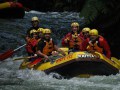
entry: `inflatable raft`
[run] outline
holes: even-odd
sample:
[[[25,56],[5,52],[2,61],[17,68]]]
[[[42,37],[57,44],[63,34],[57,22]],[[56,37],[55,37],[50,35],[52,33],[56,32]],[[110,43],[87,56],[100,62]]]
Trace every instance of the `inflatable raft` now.
[[[21,3],[15,2],[3,2],[5,3],[0,3],[0,18],[23,18],[25,14],[24,8]]]
[[[112,74],[114,75],[118,73],[119,73],[120,65],[120,61],[118,60],[111,60],[104,56],[104,55],[97,52],[96,52],[92,54],[93,53],[83,52],[73,52],[75,53],[70,53],[70,54],[63,57],[58,58],[54,60],[54,59],[51,60],[47,62],[41,63],[39,63],[33,67],[36,70],[44,71],[47,75],[48,74],[52,72],[58,73],[59,74],[65,77],[67,77],[71,78],[77,76],[84,77],[94,75],[105,75],[107,76]],[[20,69],[24,69],[28,67],[27,66],[29,62],[25,61],[20,65]]]
[[[93,53],[83,52],[73,52],[75,53],[71,53],[63,57],[59,57],[53,56],[53,57],[50,61],[42,63],[39,63],[33,67],[36,70],[44,71],[47,75],[48,74],[52,72],[58,73],[59,74],[65,77],[67,77],[71,78],[77,76],[83,77],[97,75],[106,75],[106,76],[110,75],[114,75],[118,73],[119,73],[120,65],[120,61],[118,60],[113,59],[113,60],[108,59],[107,57],[102,54],[101,54],[97,52]],[[29,63],[28,61],[24,61],[20,66],[20,69],[23,69],[27,68],[28,63]]]

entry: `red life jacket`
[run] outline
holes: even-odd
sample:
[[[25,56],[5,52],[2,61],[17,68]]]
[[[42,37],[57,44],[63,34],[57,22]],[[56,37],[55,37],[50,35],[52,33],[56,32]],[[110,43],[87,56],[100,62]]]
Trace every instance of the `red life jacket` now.
[[[41,39],[35,39],[33,38],[28,41],[30,42],[27,42],[26,49],[27,52],[30,53],[34,54],[36,51],[36,47],[38,43]]]
[[[103,53],[103,48],[99,47],[98,45],[98,41],[96,41],[93,45],[89,40],[89,43],[87,47],[87,51],[91,51],[94,50],[98,52]]]
[[[84,40],[84,36],[81,30],[80,35]]]
[[[62,44],[64,46],[68,46],[70,48],[76,48],[80,49],[80,46],[83,40],[83,38],[79,35],[81,34],[76,34],[68,33],[64,39],[63,37]],[[64,40],[67,39],[68,41],[68,43],[65,43]]]
[[[109,59],[111,57],[111,53],[110,48],[106,40],[101,36],[99,36],[98,40],[98,44],[97,45],[95,44],[96,45],[92,44],[90,45],[89,43],[90,39],[89,38],[85,40],[82,44],[82,50],[84,51],[88,49],[89,51],[91,47],[92,51],[93,50],[97,51],[101,53],[104,53]],[[95,48],[92,47],[93,45],[94,47]]]

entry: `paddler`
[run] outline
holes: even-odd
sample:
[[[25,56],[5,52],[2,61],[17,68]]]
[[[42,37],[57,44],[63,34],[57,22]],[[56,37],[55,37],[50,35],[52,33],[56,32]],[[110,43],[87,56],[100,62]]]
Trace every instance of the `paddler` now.
[[[34,29],[37,31],[38,29],[42,29],[44,28],[40,28],[39,25],[40,21],[38,17],[34,16],[35,17],[32,17],[31,21],[32,27],[31,27],[27,30],[26,37],[26,42],[30,37],[30,31]]]
[[[71,51],[75,52],[73,51],[79,51],[81,47],[81,42],[82,44],[83,39],[80,35],[79,32],[80,34],[79,30],[80,32],[79,27],[79,23],[78,22],[75,22],[71,23],[71,32],[68,33],[62,40],[62,46],[64,47],[68,47]]]
[[[97,29],[92,29],[92,31],[91,29],[89,33],[90,37],[91,38],[87,38],[87,40],[85,40],[82,44],[82,50],[84,51],[95,52],[96,51],[105,55],[107,56],[105,57],[111,58],[111,52],[110,47],[104,37],[100,35],[99,34]]]
[[[38,29],[37,31],[34,29],[30,31],[30,37],[28,41],[27,40],[26,50],[28,54],[28,56],[35,56],[36,59],[37,57],[36,51],[38,42],[42,39],[43,35],[43,33],[44,29]],[[35,58],[30,58],[29,61],[33,61],[34,59]]]
[[[80,33],[80,35],[84,40],[88,38],[89,38],[90,27],[89,29],[89,27],[85,27],[85,29],[84,27]]]
[[[37,45],[37,55],[40,57],[38,59],[34,61],[29,64],[29,67],[32,67],[38,63],[41,62],[42,58],[46,59],[44,60],[49,60],[49,56],[51,56],[53,54],[57,54],[58,52],[65,56],[66,55],[64,51],[63,51],[59,48],[58,48],[57,44],[51,37],[51,30],[47,28],[48,29],[44,29],[44,38],[41,38],[43,39],[39,41]]]
[[[61,53],[62,55],[66,55],[65,54],[62,50],[58,48],[57,44],[51,37],[51,30],[49,29],[44,29],[44,39],[40,41],[39,42],[37,48],[38,49],[37,54],[41,55],[42,56],[47,59],[48,59],[48,56],[52,55],[52,51],[57,51]]]

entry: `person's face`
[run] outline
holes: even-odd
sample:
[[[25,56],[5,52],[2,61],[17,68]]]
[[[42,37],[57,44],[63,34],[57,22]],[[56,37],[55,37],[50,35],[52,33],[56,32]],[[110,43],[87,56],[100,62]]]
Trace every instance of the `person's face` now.
[[[97,35],[90,35],[90,39],[91,41],[95,41],[98,37]]]
[[[47,33],[43,36],[45,36],[45,39],[50,39],[51,34],[49,33]]]
[[[33,33],[33,38],[37,38],[38,34],[37,36],[37,33]]]
[[[84,38],[88,38],[89,36],[89,32],[87,31],[88,32],[83,32]]]
[[[31,22],[33,27],[37,27],[39,24],[40,23],[36,20],[37,21],[33,21]]]
[[[73,26],[71,27],[73,32],[77,32],[79,28],[77,27],[79,26]]]
[[[43,33],[41,32],[37,33],[39,34],[39,37],[43,37]]]

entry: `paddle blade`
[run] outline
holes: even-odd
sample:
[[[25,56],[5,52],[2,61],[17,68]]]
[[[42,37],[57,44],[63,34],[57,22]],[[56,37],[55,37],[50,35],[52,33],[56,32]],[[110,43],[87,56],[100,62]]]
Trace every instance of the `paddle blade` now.
[[[0,61],[2,61],[8,58],[13,55],[14,51],[13,50],[9,50],[4,53],[0,55]]]
[[[39,58],[33,61],[34,62],[29,63],[28,68],[32,68],[40,62],[42,61],[42,58]]]
[[[116,59],[118,58],[112,57],[111,58],[112,62],[113,60],[118,66],[120,70],[120,60]]]

